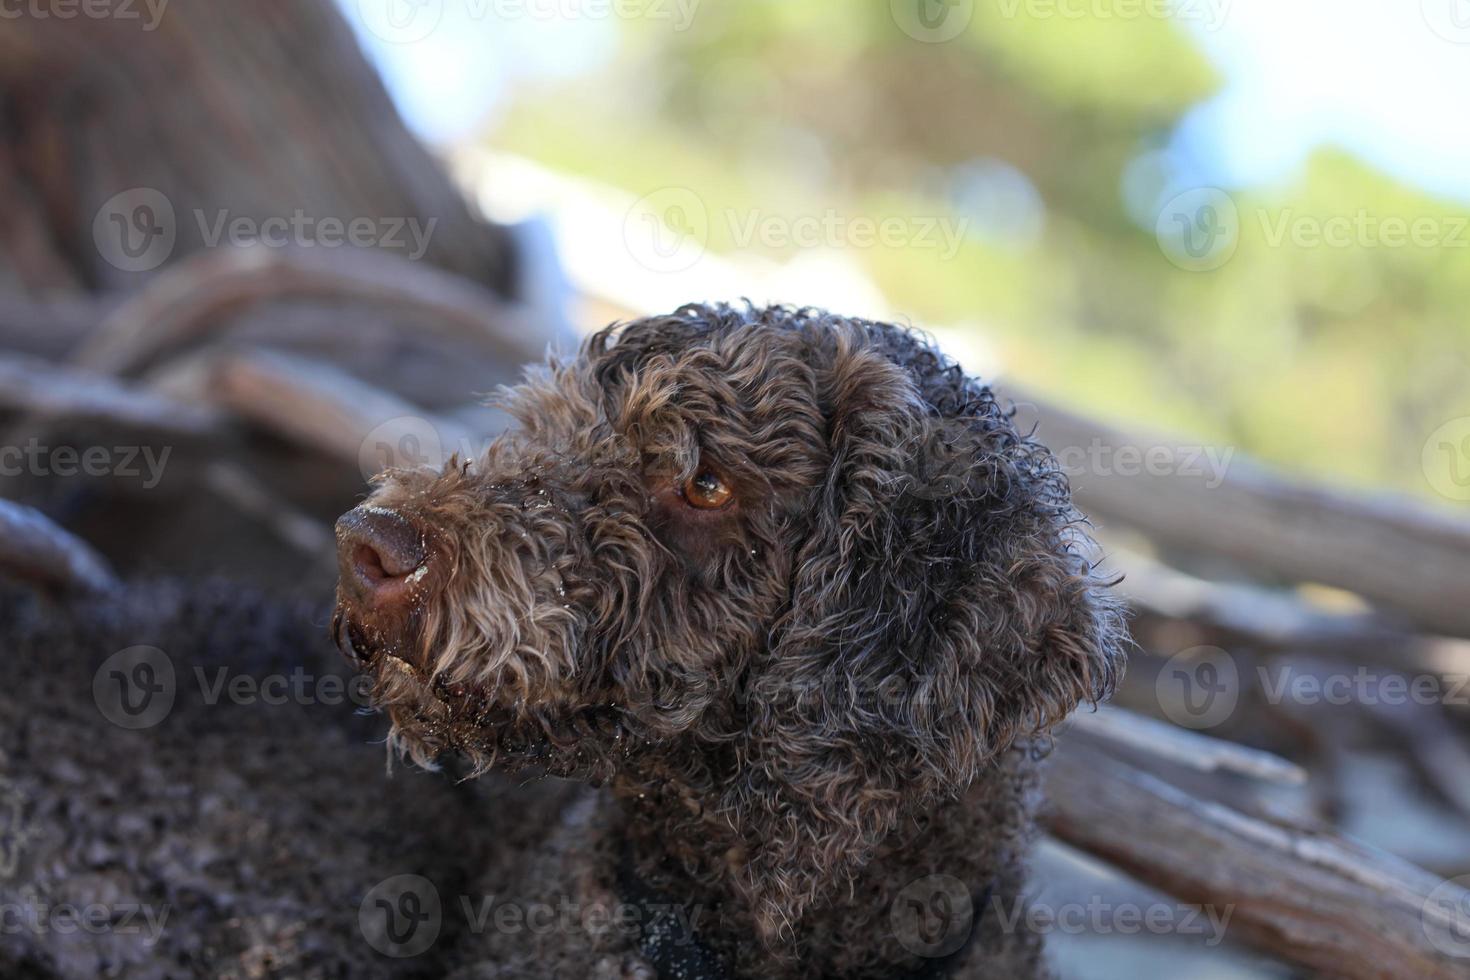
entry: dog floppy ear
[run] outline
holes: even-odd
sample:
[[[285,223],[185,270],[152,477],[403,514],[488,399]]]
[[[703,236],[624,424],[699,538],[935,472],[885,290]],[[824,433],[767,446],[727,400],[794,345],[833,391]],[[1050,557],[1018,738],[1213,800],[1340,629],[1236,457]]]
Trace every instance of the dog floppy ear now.
[[[990,393],[899,329],[869,325],[841,332],[825,355],[830,466],[816,499],[808,537],[796,558],[790,609],[779,622],[751,688],[747,780],[739,789],[737,825],[748,828],[745,884],[766,940],[775,940],[815,901],[861,867],[906,815],[958,794],[1016,740],[1047,730],[1081,702],[1106,696],[1121,668],[1122,619],[1084,559],[1064,476],[1047,449],[1019,435]]]

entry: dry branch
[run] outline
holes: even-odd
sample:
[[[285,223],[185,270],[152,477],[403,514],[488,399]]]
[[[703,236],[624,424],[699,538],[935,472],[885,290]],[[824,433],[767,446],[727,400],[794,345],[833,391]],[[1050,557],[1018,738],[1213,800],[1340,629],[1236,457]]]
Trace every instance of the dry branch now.
[[[116,298],[99,299],[71,294],[43,301],[30,299],[12,292],[0,291],[0,349],[58,360],[64,357],[85,336],[94,329],[117,303]]]
[[[465,279],[422,265],[365,250],[345,252],[254,247],[208,251],[172,266],[115,311],[73,355],[75,364],[95,371],[123,375],[136,374],[196,344],[205,343],[226,326],[231,315],[256,304],[289,299],[315,299],[399,309],[423,317],[453,336],[482,344],[491,358],[521,363],[544,357],[546,332],[487,289]]]
[[[312,561],[330,562],[333,550],[333,534],[326,526],[303,513],[273,492],[242,467],[227,461],[217,461],[208,465],[204,472],[204,482],[211,490],[238,510],[258,521],[267,528],[279,539]]]
[[[1307,781],[1307,772],[1293,763],[1273,754],[1194,732],[1118,708],[1103,706],[1094,712],[1080,711],[1071,718],[1068,727],[1093,738],[1125,746],[1132,750],[1203,772],[1231,773],[1278,784],[1299,785]]]
[[[1126,549],[1111,546],[1107,548],[1108,566],[1124,573],[1118,590],[1141,617],[1195,623],[1218,636],[1222,646],[1245,642],[1262,651],[1312,652],[1335,658],[1399,661],[1404,648],[1423,642],[1421,638],[1376,612],[1338,612],[1319,608],[1286,591],[1252,585],[1207,581],[1177,570]]]
[[[83,542],[34,509],[0,498],[0,576],[13,577],[62,592],[93,594],[109,591],[118,587],[118,581],[104,559]]]
[[[408,466],[417,461],[438,467],[450,452],[468,453],[475,444],[471,432],[454,420],[433,416],[421,409],[323,363],[275,352],[260,351],[223,358],[208,371],[204,394],[215,403],[288,440],[328,454],[346,463],[367,465],[377,447],[365,445],[369,437],[384,444],[379,463]]]
[[[1456,808],[1463,817],[1470,818],[1470,750],[1463,733],[1450,723],[1443,705],[1416,703],[1412,701],[1390,703],[1389,699],[1369,700],[1362,708],[1393,732],[1393,746],[1408,755],[1420,777],[1441,800]]]
[[[20,411],[33,420],[95,422],[173,437],[204,437],[214,432],[220,421],[219,413],[207,407],[180,403],[154,393],[136,389],[109,378],[78,369],[58,367],[37,358],[0,355],[0,410]]]
[[[1141,881],[1189,902],[1231,912],[1228,931],[1294,964],[1335,977],[1430,979],[1465,978],[1470,961],[1452,952],[1470,953],[1470,892],[1393,857],[1348,840],[1248,816],[1223,805],[1194,798],[1172,785],[1071,739],[1056,754],[1048,779],[1048,828],[1060,840],[1103,859]]]
[[[1336,585],[1406,614],[1426,628],[1458,636],[1470,636],[1470,602],[1466,601],[1470,570],[1470,524],[1409,501],[1360,498],[1275,474],[1234,454],[1217,486],[1201,455],[1170,440],[1120,430],[1048,404],[1012,387],[1006,394],[1017,401],[1021,424],[1036,423],[1039,438],[1068,461],[1077,502],[1091,515],[1135,528],[1154,540],[1182,549],[1218,553],[1278,577]]]

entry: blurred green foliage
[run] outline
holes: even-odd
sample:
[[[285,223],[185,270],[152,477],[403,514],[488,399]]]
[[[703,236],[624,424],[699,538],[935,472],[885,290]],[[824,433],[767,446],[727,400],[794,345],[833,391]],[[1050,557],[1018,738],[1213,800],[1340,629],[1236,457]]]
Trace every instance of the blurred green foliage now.
[[[522,91],[489,138],[496,146],[642,194],[670,185],[692,188],[711,209],[795,216],[824,213],[962,217],[966,169],[1025,175],[1019,187],[1036,198],[1034,232],[999,236],[974,223],[952,257],[933,248],[869,246],[843,249],[899,308],[921,322],[975,324],[1018,378],[1064,402],[1124,422],[1240,448],[1289,470],[1350,484],[1432,495],[1419,463],[1427,434],[1449,419],[1470,414],[1470,238],[1464,207],[1410,189],[1338,152],[1320,151],[1289,185],[1231,192],[1239,214],[1239,246],[1220,268],[1191,272],[1168,261],[1153,222],[1169,189],[1168,159],[1158,151],[1183,115],[1222,84],[1185,30],[1171,20],[1027,15],[1044,5],[981,0],[965,33],[946,43],[920,43],[898,28],[888,4],[743,0],[701,4],[689,30],[674,31],[667,20],[627,21],[618,58],[595,75]],[[1432,221],[1437,244],[1384,244],[1361,223]],[[1347,243],[1313,242],[1310,232],[1333,219],[1356,221]],[[709,247],[724,253],[740,248],[725,222],[711,221]],[[995,186],[1003,206],[1025,197],[1004,181]]]

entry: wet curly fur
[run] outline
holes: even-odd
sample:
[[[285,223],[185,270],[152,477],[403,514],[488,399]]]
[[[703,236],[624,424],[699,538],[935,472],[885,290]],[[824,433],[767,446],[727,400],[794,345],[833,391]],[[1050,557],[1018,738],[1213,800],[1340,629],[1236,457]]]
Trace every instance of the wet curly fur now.
[[[503,400],[520,424],[476,460],[454,460],[442,473],[391,471],[365,505],[403,517],[422,534],[427,556],[399,602],[377,607],[342,588],[336,626],[342,646],[365,665],[400,750],[426,765],[453,751],[478,770],[524,768],[611,785],[609,864],[625,861],[638,882],[704,914],[697,939],[730,976],[978,975],[1039,970],[1034,939],[1005,933],[979,902],[972,942],[949,960],[931,960],[901,925],[904,888],[930,874],[950,875],[975,897],[1018,898],[1044,734],[1079,703],[1105,697],[1122,669],[1122,617],[1091,566],[1065,479],[1050,451],[1018,430],[995,396],[910,330],[806,309],[694,306],[598,332],[575,359],[538,368]],[[688,481],[710,473],[734,493],[722,508],[692,507]]]

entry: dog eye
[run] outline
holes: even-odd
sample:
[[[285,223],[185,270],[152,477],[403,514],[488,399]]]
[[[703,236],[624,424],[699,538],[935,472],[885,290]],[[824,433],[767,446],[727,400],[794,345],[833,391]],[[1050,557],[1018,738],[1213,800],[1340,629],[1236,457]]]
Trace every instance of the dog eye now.
[[[733,498],[733,492],[716,473],[708,469],[701,469],[686,481],[682,488],[682,495],[690,506],[700,509],[718,509],[728,505]]]

